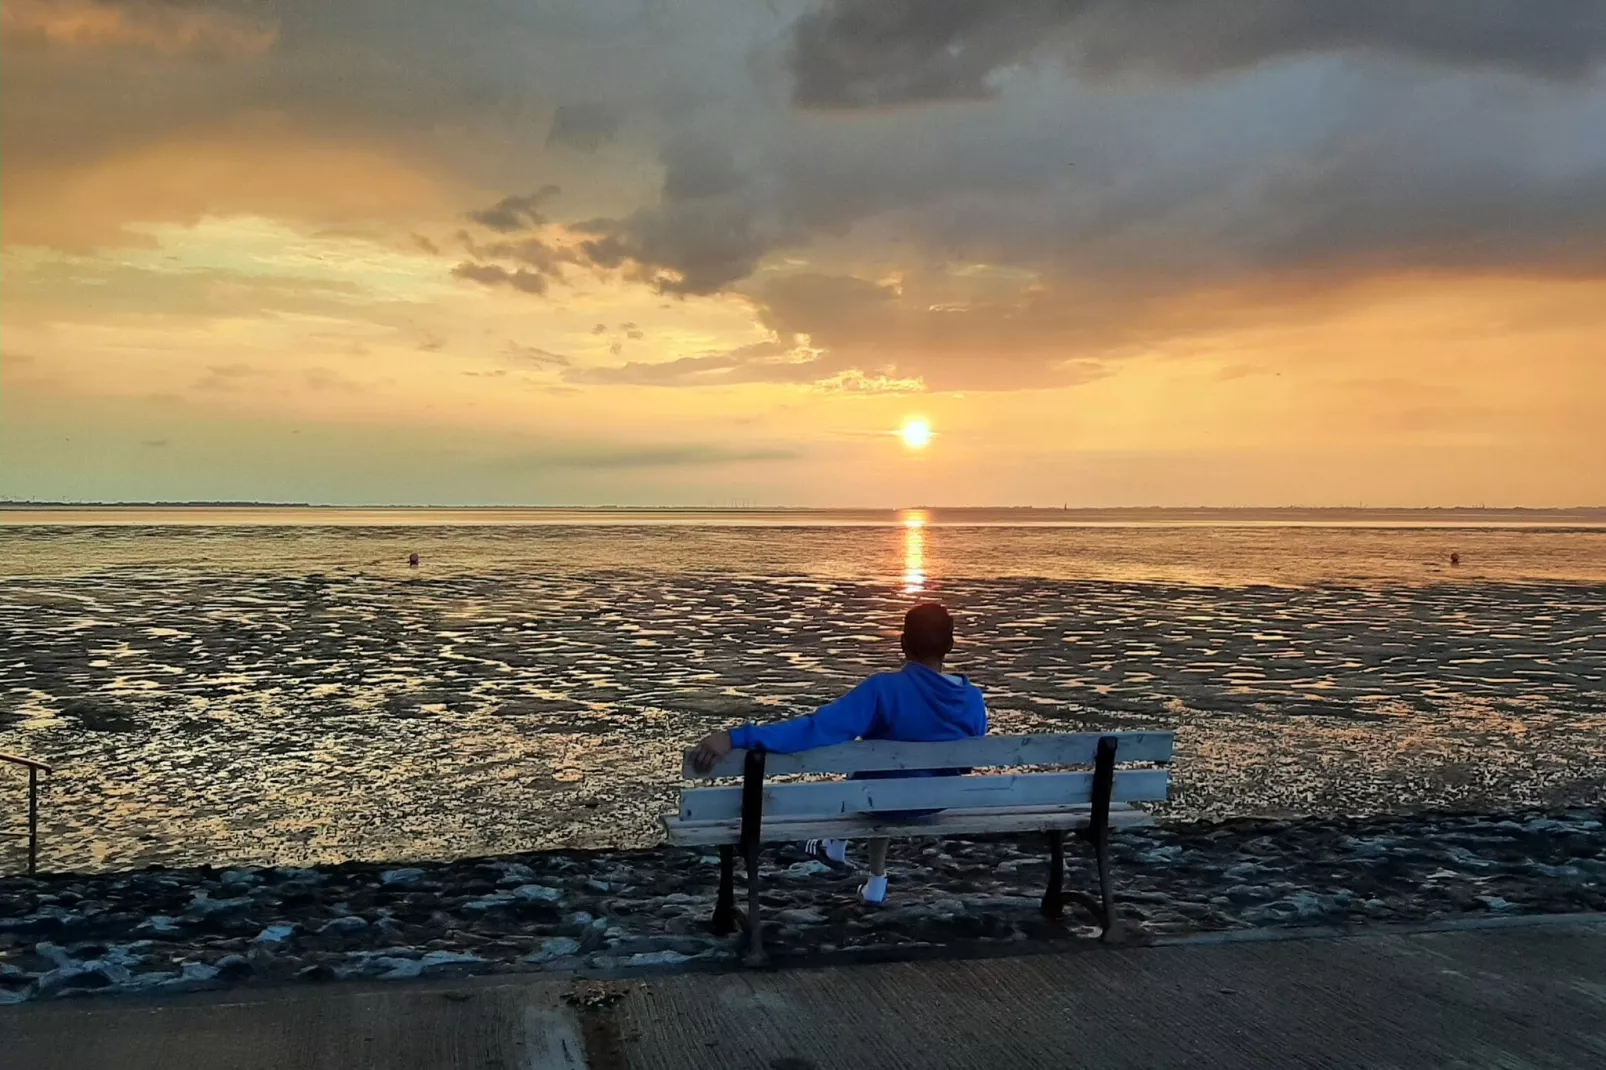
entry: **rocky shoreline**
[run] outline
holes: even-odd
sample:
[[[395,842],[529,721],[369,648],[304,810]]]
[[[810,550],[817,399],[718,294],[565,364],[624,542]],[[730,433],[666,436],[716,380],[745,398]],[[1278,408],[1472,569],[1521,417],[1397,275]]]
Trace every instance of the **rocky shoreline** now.
[[[160,992],[238,984],[534,971],[598,970],[736,961],[737,939],[708,932],[718,877],[717,851],[663,847],[630,851],[560,851],[406,865],[351,862],[310,868],[150,869],[126,873],[0,878],[0,1004],[99,992]],[[1606,810],[1449,813],[1160,824],[1116,833],[1113,854],[1121,912],[1129,927],[1151,935],[1283,926],[1359,926],[1471,915],[1606,912]],[[767,945],[779,956],[1086,938],[1097,932],[1088,917],[1049,922],[1037,910],[1047,875],[1046,848],[1034,837],[895,842],[891,856],[892,899],[882,909],[862,907],[853,895],[858,879],[780,845],[766,850],[763,893]],[[1066,887],[1094,888],[1090,857],[1072,851]]]

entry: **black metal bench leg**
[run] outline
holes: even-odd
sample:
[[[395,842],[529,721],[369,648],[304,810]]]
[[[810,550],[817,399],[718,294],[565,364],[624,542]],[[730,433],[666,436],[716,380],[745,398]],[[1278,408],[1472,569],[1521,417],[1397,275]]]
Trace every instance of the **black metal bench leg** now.
[[[1124,938],[1124,932],[1114,904],[1113,886],[1108,857],[1107,827],[1095,842],[1103,920],[1102,941],[1109,943],[1120,943]]]
[[[736,929],[736,919],[734,897],[734,883],[735,849],[733,844],[720,846],[720,881],[717,901],[711,924],[712,931],[719,936],[728,935]]]
[[[741,846],[746,864],[748,891],[748,908],[746,921],[749,939],[749,950],[745,960],[748,966],[764,965],[767,960],[762,945],[762,922],[760,908],[759,858],[762,841],[761,828],[763,804],[763,787],[765,755],[762,751],[748,750],[745,762],[742,807]]]
[[[745,961],[748,966],[759,966],[767,963],[767,957],[762,945],[762,923],[760,909],[759,856],[760,848],[756,841],[748,845],[746,863],[748,894],[747,920],[749,948]]]
[[[1123,935],[1114,902],[1108,855],[1109,826],[1108,815],[1112,792],[1118,740],[1114,737],[1107,736],[1100,739],[1096,750],[1091,818],[1088,832],[1095,848],[1100,886],[1103,929],[1101,940],[1111,943],[1121,942]]]
[[[1048,884],[1042,903],[1042,912],[1045,917],[1052,919],[1062,918],[1064,901],[1063,882],[1065,865],[1064,854],[1064,835],[1062,830],[1052,829],[1047,832],[1050,849],[1050,866]]]

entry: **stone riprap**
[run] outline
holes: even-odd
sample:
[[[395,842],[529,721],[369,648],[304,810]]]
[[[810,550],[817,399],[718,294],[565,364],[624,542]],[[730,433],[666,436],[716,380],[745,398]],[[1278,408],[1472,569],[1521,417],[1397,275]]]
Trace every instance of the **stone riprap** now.
[[[413,865],[348,863],[312,868],[167,869],[0,879],[0,1003],[104,991],[167,991],[241,983],[661,966],[736,961],[739,938],[714,936],[707,929],[717,887],[718,851],[667,847],[637,851],[540,853]],[[1259,927],[1398,923],[1458,916],[1606,911],[1606,811],[1573,810],[1503,814],[1434,814],[1159,825],[1117,833],[1113,851],[1122,914],[1133,927],[1153,935]],[[834,870],[787,846],[765,851],[764,902],[767,943],[778,956],[1079,938],[1097,932],[1086,916],[1049,923],[1038,911],[1047,873],[1044,845],[1035,837],[894,842],[890,863],[893,897],[879,910],[856,902],[857,874]],[[1067,888],[1095,887],[1086,851],[1072,856]]]

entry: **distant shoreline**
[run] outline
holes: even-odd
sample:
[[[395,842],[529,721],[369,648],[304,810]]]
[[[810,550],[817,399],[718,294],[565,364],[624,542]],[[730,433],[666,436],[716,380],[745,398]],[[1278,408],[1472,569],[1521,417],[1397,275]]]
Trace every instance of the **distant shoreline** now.
[[[360,528],[616,526],[805,527],[924,527],[1109,528],[1162,527],[1362,528],[1606,530],[1606,507],[1551,509],[1527,508],[1219,508],[1125,507],[1121,508],[931,507],[832,509],[806,507],[532,506],[347,506],[194,502],[147,504],[33,503],[0,501],[0,529],[124,527],[327,527]]]
[[[1354,519],[1366,517],[1410,518],[1484,517],[1585,519],[1606,522],[1606,506],[1528,507],[1441,506],[1437,507],[1258,506],[1141,506],[1095,507],[914,505],[871,507],[668,505],[471,505],[347,504],[234,501],[121,502],[81,502],[0,500],[0,511],[24,511],[233,510],[348,512],[439,512],[727,514],[732,515],[878,515],[922,512],[951,515],[1000,514],[1064,517],[1130,517],[1150,519],[1229,517],[1279,519],[1308,516]]]

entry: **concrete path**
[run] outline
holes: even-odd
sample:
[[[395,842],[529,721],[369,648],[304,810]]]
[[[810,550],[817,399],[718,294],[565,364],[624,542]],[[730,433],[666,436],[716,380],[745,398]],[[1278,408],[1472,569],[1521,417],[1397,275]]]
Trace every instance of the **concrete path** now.
[[[156,1000],[109,998],[0,1008],[0,1062],[7,1070],[189,1068],[259,1070],[462,1068],[691,1070],[1066,1067],[1556,1067],[1606,1066],[1606,923],[1579,922],[1428,934],[1190,944],[971,960],[638,978],[608,1010],[575,1010],[562,998],[576,981],[551,978],[239,990]]]

